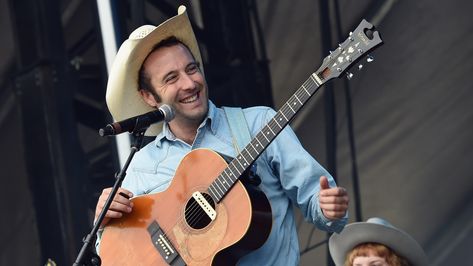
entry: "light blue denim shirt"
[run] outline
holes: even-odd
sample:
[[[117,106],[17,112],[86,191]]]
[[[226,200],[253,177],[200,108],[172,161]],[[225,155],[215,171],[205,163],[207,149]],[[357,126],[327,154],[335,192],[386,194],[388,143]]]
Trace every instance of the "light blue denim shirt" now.
[[[332,177],[301,145],[296,136],[290,127],[286,127],[275,139],[261,155],[257,160],[257,173],[262,180],[260,187],[268,198],[271,205],[273,217],[273,225],[271,233],[268,239],[262,247],[242,258],[237,265],[299,265],[299,247],[293,210],[293,203],[299,207],[306,220],[315,225],[322,230],[333,232],[340,232],[346,223],[346,217],[336,221],[328,221],[322,213],[318,203],[319,183],[319,177],[323,175],[327,176],[331,187],[336,185]],[[209,101],[209,110],[208,115],[201,124],[198,129],[194,143],[190,145],[176,138],[169,129],[167,124],[163,124],[163,131],[156,137],[155,141],[148,144],[137,153],[130,166],[122,186],[137,195],[160,192],[168,187],[181,160],[188,152],[198,148],[207,148],[228,156],[235,157],[236,153],[232,140],[232,135],[224,111]],[[268,107],[251,107],[243,110],[252,138],[275,115],[275,111]]]

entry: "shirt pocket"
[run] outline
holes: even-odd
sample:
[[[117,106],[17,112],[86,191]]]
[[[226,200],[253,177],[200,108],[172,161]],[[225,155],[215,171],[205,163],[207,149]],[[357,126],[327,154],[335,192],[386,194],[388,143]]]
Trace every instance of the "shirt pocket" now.
[[[142,167],[135,167],[133,170],[138,177],[139,183],[139,187],[141,187],[144,194],[156,193],[163,191],[168,188],[174,174],[174,170],[170,167],[167,167],[164,165],[157,163],[151,167],[144,168]]]

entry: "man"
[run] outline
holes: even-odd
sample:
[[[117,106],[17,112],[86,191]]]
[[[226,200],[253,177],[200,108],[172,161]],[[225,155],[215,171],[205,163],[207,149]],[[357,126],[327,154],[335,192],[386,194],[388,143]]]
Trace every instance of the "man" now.
[[[157,134],[156,140],[138,152],[131,164],[121,189],[122,194],[115,197],[102,225],[106,225],[109,220],[122,217],[124,213],[133,213],[133,203],[127,198],[139,195],[160,192],[167,189],[182,158],[190,152],[198,148],[209,148],[221,154],[233,157],[237,156],[229,123],[222,109],[216,107],[208,98],[208,90],[203,71],[201,55],[186,13],[185,8],[181,6],[178,11],[178,15],[168,20],[157,27],[143,26],[134,31],[120,48],[111,71],[107,88],[107,104],[116,121],[153,110],[164,103],[172,106],[175,111],[175,119],[163,125],[150,127],[146,134]],[[332,177],[303,148],[292,130],[287,126],[267,148],[256,161],[257,173],[261,179],[260,187],[269,200],[272,209],[273,223],[270,235],[262,247],[246,255],[239,261],[239,265],[297,265],[299,261],[299,248],[292,207],[295,203],[301,210],[307,220],[322,230],[340,232],[347,221],[348,196],[345,189],[337,187]],[[250,133],[253,137],[276,113],[268,107],[254,107],[242,110]],[[96,218],[100,212],[111,189],[105,189],[99,199],[96,210]]]

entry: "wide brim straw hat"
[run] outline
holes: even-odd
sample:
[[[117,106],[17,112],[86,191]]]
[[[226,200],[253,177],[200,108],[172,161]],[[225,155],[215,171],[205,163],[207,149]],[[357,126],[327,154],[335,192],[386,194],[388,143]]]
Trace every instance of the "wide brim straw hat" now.
[[[348,224],[340,234],[333,234],[329,240],[329,248],[332,258],[337,266],[343,266],[345,261],[346,256],[353,248],[360,244],[369,242],[382,244],[393,250],[399,255],[405,258],[414,266],[427,266],[428,264],[427,258],[424,251],[415,239],[405,232],[395,227],[383,219],[379,218],[371,218],[364,222],[359,222]]]
[[[173,36],[182,42],[189,48],[195,59],[200,64],[200,68],[203,74],[203,65],[197,41],[187,14],[185,6],[179,6],[177,15],[165,21],[158,26],[146,25],[141,26],[132,32],[127,40],[121,45],[115,58],[108,79],[106,94],[106,103],[115,122],[145,113],[156,109],[147,104],[142,98],[138,90],[138,81],[139,71],[143,63],[156,44],[163,40]],[[156,136],[162,129],[162,123],[158,123],[150,126],[146,133],[147,136]]]

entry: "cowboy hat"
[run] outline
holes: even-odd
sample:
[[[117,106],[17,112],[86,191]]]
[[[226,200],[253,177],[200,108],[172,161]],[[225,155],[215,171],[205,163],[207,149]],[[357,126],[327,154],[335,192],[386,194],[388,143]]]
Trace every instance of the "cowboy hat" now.
[[[428,266],[427,258],[421,246],[408,234],[392,225],[383,219],[379,218],[371,218],[364,222],[359,222],[348,224],[340,234],[333,234],[329,240],[329,247],[330,253],[336,265],[340,266],[344,265],[347,254],[355,247],[360,244],[371,242],[382,244],[388,247],[407,260],[414,266]]]
[[[156,44],[165,39],[174,36],[188,47],[196,60],[200,65],[203,74],[202,60],[198,45],[187,14],[185,6],[179,6],[177,15],[165,21],[158,26],[144,25],[138,28],[131,33],[128,39],[123,42],[118,51],[109,74],[106,93],[106,102],[109,110],[115,121],[121,120],[146,113],[156,109],[148,105],[142,98],[138,89],[138,81],[139,71],[143,63]],[[150,125],[145,134],[149,136],[156,136],[162,129],[162,123]]]

